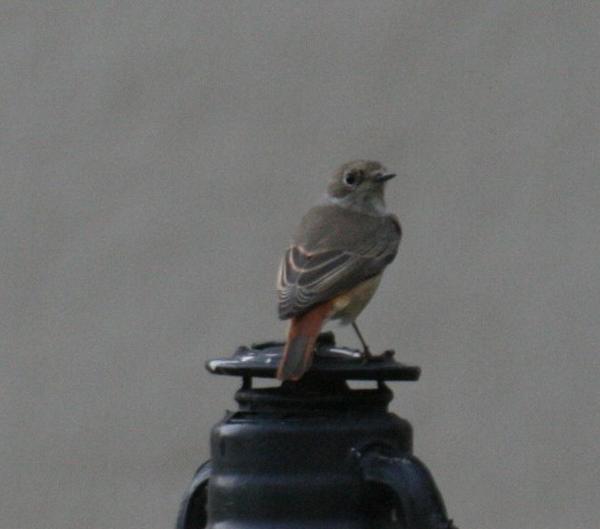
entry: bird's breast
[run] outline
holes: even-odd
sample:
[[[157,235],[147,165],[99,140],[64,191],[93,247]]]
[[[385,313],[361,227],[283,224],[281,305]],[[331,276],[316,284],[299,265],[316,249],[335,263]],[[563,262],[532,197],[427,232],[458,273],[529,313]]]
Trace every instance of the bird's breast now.
[[[349,323],[355,320],[371,299],[378,287],[381,280],[381,273],[366,280],[349,290],[337,296],[333,300],[333,312],[330,319],[337,319],[342,320],[342,323]]]

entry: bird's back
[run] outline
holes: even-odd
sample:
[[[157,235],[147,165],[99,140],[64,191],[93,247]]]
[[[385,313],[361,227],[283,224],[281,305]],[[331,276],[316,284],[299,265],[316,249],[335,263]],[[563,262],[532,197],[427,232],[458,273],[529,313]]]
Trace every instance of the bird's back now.
[[[305,215],[296,232],[293,245],[289,248],[281,262],[278,283],[279,305],[279,317],[285,319],[304,313],[312,307],[354,287],[363,281],[379,274],[395,257],[401,237],[400,225],[393,215],[370,215],[335,205],[321,205],[314,207]]]

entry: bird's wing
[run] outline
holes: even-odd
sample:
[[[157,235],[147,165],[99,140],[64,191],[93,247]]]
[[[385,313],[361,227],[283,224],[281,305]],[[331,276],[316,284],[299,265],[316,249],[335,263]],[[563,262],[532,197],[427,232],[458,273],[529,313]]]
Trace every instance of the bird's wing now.
[[[279,317],[284,319],[296,316],[305,312],[313,306],[330,299],[352,288],[363,281],[380,273],[395,257],[400,239],[400,230],[397,221],[391,217],[387,217],[363,228],[355,229],[350,236],[335,237],[335,230],[328,231],[327,235],[319,237],[311,245],[309,240],[294,243],[286,252],[281,262],[278,277]]]

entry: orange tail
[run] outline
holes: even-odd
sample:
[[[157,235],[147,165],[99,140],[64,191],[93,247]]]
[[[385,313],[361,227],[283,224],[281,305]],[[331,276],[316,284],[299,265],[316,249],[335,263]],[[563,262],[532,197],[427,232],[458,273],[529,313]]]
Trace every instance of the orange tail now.
[[[315,307],[306,313],[293,318],[290,325],[287,341],[282,358],[279,364],[277,372],[277,378],[281,380],[299,380],[311,365],[316,342],[322,327],[325,321],[329,315],[332,307],[332,302],[329,301]]]

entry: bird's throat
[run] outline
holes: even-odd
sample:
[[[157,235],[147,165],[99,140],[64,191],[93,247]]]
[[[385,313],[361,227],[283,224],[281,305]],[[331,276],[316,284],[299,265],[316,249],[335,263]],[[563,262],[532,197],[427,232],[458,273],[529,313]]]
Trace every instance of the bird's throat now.
[[[361,194],[350,194],[344,197],[335,197],[330,195],[326,195],[325,200],[326,203],[349,209],[364,214],[374,216],[386,215],[386,208],[382,193],[363,193]]]

